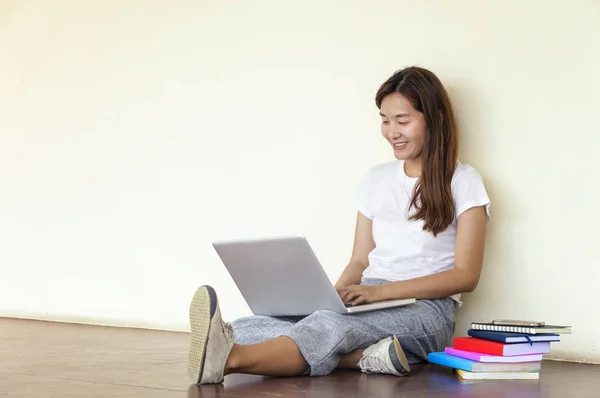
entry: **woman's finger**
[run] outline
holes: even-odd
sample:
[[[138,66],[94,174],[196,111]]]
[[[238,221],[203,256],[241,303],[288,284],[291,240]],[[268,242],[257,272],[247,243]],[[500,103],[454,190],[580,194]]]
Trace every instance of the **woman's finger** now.
[[[358,295],[354,300],[352,304],[353,305],[357,305],[361,304],[366,303],[366,300],[364,295]]]
[[[356,299],[357,295],[351,292],[346,298],[344,301],[345,304],[347,304],[351,302]]]
[[[348,302],[350,297],[351,297],[352,292],[350,288],[346,288],[344,292],[342,292],[341,297],[343,302],[346,303]]]
[[[350,302],[356,298],[359,294],[356,290],[356,288],[352,286],[351,285],[348,289],[348,290],[343,299],[343,302],[346,304]]]

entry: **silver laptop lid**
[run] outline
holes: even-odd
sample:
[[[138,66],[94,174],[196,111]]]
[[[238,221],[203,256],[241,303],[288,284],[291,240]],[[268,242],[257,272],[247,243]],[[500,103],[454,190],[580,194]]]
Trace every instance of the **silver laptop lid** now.
[[[327,309],[338,312],[345,312],[345,307],[306,239],[302,236],[288,236],[214,241],[214,247],[253,313],[257,315],[282,316],[308,315],[318,310]]]

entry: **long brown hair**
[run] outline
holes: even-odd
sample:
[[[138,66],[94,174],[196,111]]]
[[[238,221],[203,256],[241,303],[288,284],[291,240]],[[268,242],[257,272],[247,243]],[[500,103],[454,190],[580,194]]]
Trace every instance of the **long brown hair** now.
[[[415,186],[409,207],[417,210],[410,216],[410,220],[424,220],[423,230],[431,232],[435,236],[447,229],[454,219],[455,215],[454,202],[451,189],[451,184],[458,157],[458,138],[456,120],[451,102],[447,92],[439,79],[429,70],[414,66],[397,71],[386,81],[381,85],[376,95],[376,104],[379,109],[384,98],[392,93],[398,93],[405,97],[415,109],[423,114],[427,125],[427,131],[422,156],[422,172],[419,180]]]

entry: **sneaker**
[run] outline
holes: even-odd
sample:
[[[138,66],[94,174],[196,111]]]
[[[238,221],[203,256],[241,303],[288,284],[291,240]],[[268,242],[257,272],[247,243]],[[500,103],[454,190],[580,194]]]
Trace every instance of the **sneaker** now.
[[[233,330],[231,325],[222,321],[216,291],[211,286],[201,286],[196,292],[190,304],[189,313],[191,332],[191,342],[188,357],[188,376],[197,384],[218,384],[223,382],[226,361],[233,346]]]
[[[380,341],[364,350],[363,355],[359,362],[359,366],[364,373],[371,373],[390,374],[398,376],[404,376],[410,374],[410,367],[403,350],[397,338],[393,336]]]

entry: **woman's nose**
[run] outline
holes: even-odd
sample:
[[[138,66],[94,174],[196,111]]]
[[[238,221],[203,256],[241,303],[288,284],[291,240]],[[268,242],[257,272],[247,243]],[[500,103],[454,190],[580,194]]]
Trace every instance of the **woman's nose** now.
[[[401,129],[396,125],[392,125],[389,130],[388,132],[389,136],[393,138],[397,138],[401,136],[402,134]]]

